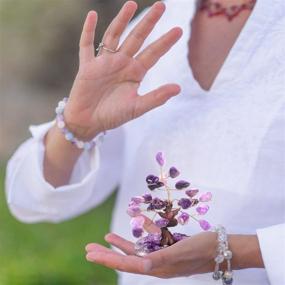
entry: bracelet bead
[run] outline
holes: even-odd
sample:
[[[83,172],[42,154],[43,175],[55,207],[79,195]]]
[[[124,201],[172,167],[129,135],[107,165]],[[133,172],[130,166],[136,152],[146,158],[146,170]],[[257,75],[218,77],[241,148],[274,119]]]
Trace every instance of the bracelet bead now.
[[[218,263],[222,263],[224,260],[224,256],[221,254],[220,254],[215,258],[215,262]]]
[[[216,263],[214,271],[212,275],[213,279],[216,280],[222,280],[222,284],[225,285],[232,285],[233,283],[233,272],[231,269],[231,260],[233,255],[231,251],[229,249],[229,245],[227,240],[227,236],[225,228],[223,226],[219,225],[219,226],[213,228],[213,231],[217,233],[218,246],[217,247],[217,253],[218,253],[215,259],[215,263]],[[223,273],[220,269],[220,264],[224,262],[226,260],[227,264],[227,269]]]
[[[60,129],[66,140],[77,147],[77,148],[88,151],[94,148],[98,143],[103,141],[103,137],[105,134],[105,132],[98,135],[97,137],[90,141],[85,142],[79,139],[70,131],[68,129],[64,120],[64,111],[68,98],[64,98],[63,100],[59,102],[55,110],[56,116],[56,124],[59,129]]]
[[[223,274],[223,272],[221,271],[214,271],[213,275],[212,276],[214,280],[220,280],[222,278]]]
[[[225,260],[226,259],[228,260],[232,258],[232,252],[230,250],[226,250],[224,253]]]
[[[229,285],[233,284],[233,273],[232,271],[228,271],[226,270],[223,274],[222,281],[223,279],[223,285]]]

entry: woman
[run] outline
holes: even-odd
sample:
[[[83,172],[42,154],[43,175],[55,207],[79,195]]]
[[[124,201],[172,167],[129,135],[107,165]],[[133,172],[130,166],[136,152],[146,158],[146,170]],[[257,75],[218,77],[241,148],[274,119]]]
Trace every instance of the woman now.
[[[86,18],[80,42],[80,67],[62,116],[63,109],[57,110],[60,120],[56,126],[53,122],[31,128],[33,137],[21,146],[9,162],[7,180],[7,196],[11,211],[19,219],[25,222],[51,221],[58,222],[78,215],[98,205],[120,184],[120,189],[113,215],[112,230],[116,233],[105,236],[107,241],[125,252],[126,256],[96,244],[88,244],[86,259],[122,271],[119,275],[121,284],[214,284],[210,272],[214,271],[217,242],[217,234],[210,232],[195,234],[198,230],[189,222],[188,233],[192,236],[172,246],[143,258],[134,256],[133,244],[125,239],[131,239],[126,207],[130,197],[145,193],[145,177],[157,168],[152,158],[158,150],[164,150],[170,164],[176,164],[184,175],[192,178],[192,184],[205,191],[211,191],[215,198],[209,217],[212,223],[224,225],[228,233],[229,247],[233,254],[231,264],[235,272],[234,279],[237,284],[269,284],[278,285],[285,284],[283,271],[281,267],[284,262],[284,231],[285,139],[284,135],[285,117],[284,63],[285,23],[285,5],[283,0],[269,1],[220,0],[218,6],[212,6],[211,1],[199,1],[197,7],[195,1],[165,1],[167,10],[162,2],[156,3],[127,29],[120,44],[120,38],[138,7],[133,1],[127,2],[107,30],[99,47],[99,56],[94,57],[93,43],[97,17],[96,12],[90,12]],[[103,145],[92,148],[93,143],[85,143],[107,130]],[[212,9],[225,8],[231,9],[218,14]],[[60,127],[68,133],[67,139],[61,134]],[[151,276],[138,276],[124,272],[138,273]],[[171,278],[162,281],[156,277]],[[76,146],[66,140],[73,140]]]

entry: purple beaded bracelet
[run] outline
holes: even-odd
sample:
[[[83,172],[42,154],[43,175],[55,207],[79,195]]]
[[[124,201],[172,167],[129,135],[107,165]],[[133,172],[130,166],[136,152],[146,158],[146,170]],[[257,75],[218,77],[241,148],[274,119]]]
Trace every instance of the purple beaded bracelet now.
[[[69,131],[64,120],[64,110],[68,99],[66,96],[65,98],[59,102],[55,110],[56,116],[56,124],[59,129],[60,129],[66,140],[80,149],[87,150],[87,151],[93,149],[97,144],[102,142],[103,141],[103,137],[106,133],[101,133],[92,140],[86,142],[79,139],[75,137],[73,133]]]

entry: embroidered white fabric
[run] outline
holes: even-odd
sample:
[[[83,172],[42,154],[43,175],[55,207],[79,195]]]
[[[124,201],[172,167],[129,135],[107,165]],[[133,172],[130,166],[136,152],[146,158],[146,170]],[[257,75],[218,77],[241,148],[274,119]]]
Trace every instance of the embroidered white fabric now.
[[[154,155],[159,151],[164,151],[169,166],[176,165],[185,178],[190,178],[193,185],[204,191],[212,191],[214,198],[208,218],[211,223],[223,224],[229,233],[257,233],[266,269],[254,269],[235,271],[235,283],[241,285],[278,285],[285,284],[285,279],[283,266],[285,257],[285,194],[285,59],[285,2],[281,0],[272,1],[258,0],[256,6],[227,58],[210,91],[203,91],[193,77],[187,62],[187,42],[190,31],[190,21],[194,11],[194,1],[182,0],[166,1],[167,11],[147,41],[154,39],[170,28],[177,25],[183,27],[184,35],[179,42],[147,75],[141,87],[141,94],[164,83],[177,82],[182,86],[182,93],[164,106],[153,111],[121,128],[108,132],[103,145],[90,153],[84,153],[77,162],[69,184],[55,189],[44,180],[42,172],[42,165],[44,150],[42,139],[52,123],[45,124],[31,128],[33,137],[21,145],[8,164],[6,187],[9,206],[13,214],[20,220],[26,222],[52,221],[57,222],[74,217],[96,206],[109,196],[117,184],[120,188],[113,216],[112,231],[132,240],[126,210],[130,197],[146,192],[145,181],[146,175],[157,171]],[[167,284],[188,284],[203,285],[213,284],[210,273],[185,278],[162,280],[156,278],[119,273],[120,284],[154,285]],[[180,230],[192,234],[199,231],[198,226],[191,223]]]

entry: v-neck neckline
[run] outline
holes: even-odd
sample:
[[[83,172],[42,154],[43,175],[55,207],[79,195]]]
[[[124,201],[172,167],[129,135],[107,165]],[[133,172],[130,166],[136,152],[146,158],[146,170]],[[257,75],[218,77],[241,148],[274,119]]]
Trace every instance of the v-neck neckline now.
[[[221,67],[214,80],[210,89],[208,90],[203,89],[193,75],[192,69],[187,60],[185,60],[187,68],[187,81],[194,83],[193,89],[195,90],[195,94],[210,95],[208,94],[218,93],[219,88],[227,88],[230,81],[232,83],[238,79],[249,63],[252,56],[253,56],[255,48],[259,45],[264,35],[264,31],[268,27],[270,16],[274,9],[275,4],[268,5],[267,0],[257,0],[256,4],[251,14],[244,25],[240,33],[234,43]],[[191,37],[191,29],[189,19],[183,32],[186,33],[186,38]],[[193,5],[192,15],[190,15],[190,21],[192,21],[195,12],[195,8]],[[188,52],[188,45],[186,48],[186,57]]]

